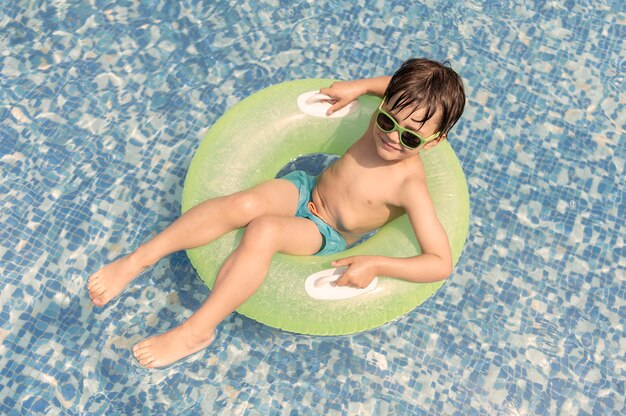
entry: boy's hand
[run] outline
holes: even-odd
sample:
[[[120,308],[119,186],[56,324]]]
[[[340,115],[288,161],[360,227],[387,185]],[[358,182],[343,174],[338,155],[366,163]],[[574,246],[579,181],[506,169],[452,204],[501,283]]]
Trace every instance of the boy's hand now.
[[[327,110],[327,115],[330,115],[334,112],[342,108],[351,102],[356,100],[358,97],[367,93],[367,89],[358,81],[342,81],[333,83],[329,88],[321,88],[319,92],[330,97],[333,99],[328,101],[334,104]]]
[[[335,282],[337,286],[347,286],[361,288],[367,287],[377,275],[378,263],[375,256],[353,256],[331,262],[334,267],[348,266],[342,276]]]

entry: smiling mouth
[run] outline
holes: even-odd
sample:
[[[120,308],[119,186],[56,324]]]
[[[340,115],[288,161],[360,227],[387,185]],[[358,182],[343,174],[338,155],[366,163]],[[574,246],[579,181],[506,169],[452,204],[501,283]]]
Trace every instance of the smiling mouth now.
[[[396,146],[395,143],[391,142],[384,137],[383,136],[379,136],[380,139],[383,144],[384,145],[389,148],[397,151],[401,151],[402,149]]]

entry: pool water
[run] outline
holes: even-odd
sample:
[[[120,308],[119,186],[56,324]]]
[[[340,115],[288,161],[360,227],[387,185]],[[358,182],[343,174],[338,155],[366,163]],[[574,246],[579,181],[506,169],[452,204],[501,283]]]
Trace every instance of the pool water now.
[[[432,415],[451,414],[624,414],[626,382],[626,256],[625,139],[626,7],[623,1],[434,1],[428,2],[364,1],[260,1],[58,0],[46,2],[8,0],[0,8],[0,415],[104,414],[285,414]],[[211,348],[163,370],[142,369],[128,349],[139,340],[174,327],[197,309],[208,293],[184,253],[173,254],[143,274],[109,308],[93,309],[85,286],[90,273],[159,232],[179,215],[182,186],[188,165],[203,135],[224,111],[259,89],[287,80],[318,77],[351,79],[392,73],[405,59],[418,55],[446,61],[464,78],[468,100],[464,115],[449,137],[467,176],[472,209],[468,242],[453,275],[433,297],[399,321],[354,336],[318,337],[285,333],[233,313],[221,325]]]

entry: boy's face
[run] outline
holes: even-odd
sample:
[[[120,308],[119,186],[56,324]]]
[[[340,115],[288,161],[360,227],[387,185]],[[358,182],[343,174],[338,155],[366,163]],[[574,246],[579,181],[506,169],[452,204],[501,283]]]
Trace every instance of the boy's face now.
[[[416,149],[411,149],[403,145],[400,141],[400,131],[385,132],[378,127],[376,121],[377,114],[375,112],[372,117],[370,124],[370,131],[376,147],[376,150],[380,157],[388,161],[407,159],[416,155],[422,150],[425,150],[433,147],[445,137],[445,135],[441,135],[435,139],[421,144]],[[389,102],[383,102],[382,109],[394,119],[398,125],[415,133],[424,138],[429,137],[437,132],[438,125],[441,115],[439,111],[432,117],[424,123],[420,122],[424,115],[425,110],[421,108],[416,109],[412,106],[408,106],[401,110],[390,111],[391,106]],[[391,104],[394,103],[392,99]]]

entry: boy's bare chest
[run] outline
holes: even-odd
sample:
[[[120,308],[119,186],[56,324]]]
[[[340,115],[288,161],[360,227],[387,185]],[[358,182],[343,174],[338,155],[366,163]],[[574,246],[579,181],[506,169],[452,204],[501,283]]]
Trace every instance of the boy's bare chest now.
[[[386,206],[393,202],[394,196],[398,191],[399,184],[396,182],[397,178],[385,171],[380,169],[369,169],[357,166],[353,163],[343,163],[340,162],[324,172],[318,180],[319,186],[323,188],[328,197],[338,200],[342,203],[367,208],[376,208],[382,206]]]
[[[362,176],[357,176],[349,180],[341,180],[330,182],[330,187],[334,198],[340,201],[344,204],[352,205],[356,207],[361,206],[365,209],[369,210],[378,208],[389,205],[394,186],[385,182],[378,177]]]
[[[379,227],[390,220],[402,214],[402,209],[394,204],[398,190],[399,184],[395,183],[394,178],[386,177],[383,172],[369,171],[362,169],[350,169],[350,166],[339,166],[334,169],[330,169],[322,174],[318,181],[317,191],[325,210],[336,228],[341,231],[362,232]]]

